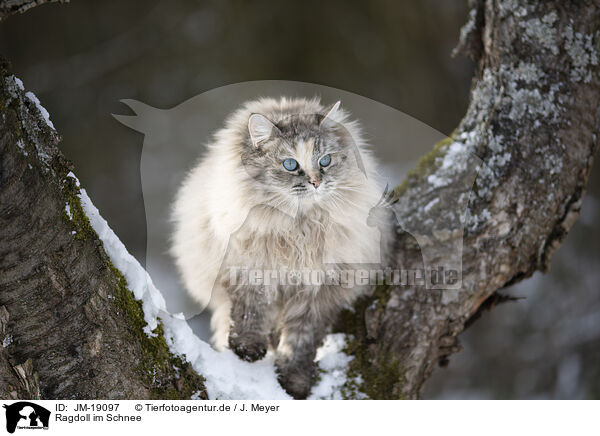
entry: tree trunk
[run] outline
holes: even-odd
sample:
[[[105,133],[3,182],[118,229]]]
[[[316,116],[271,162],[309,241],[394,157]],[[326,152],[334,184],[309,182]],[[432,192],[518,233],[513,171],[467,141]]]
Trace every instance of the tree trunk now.
[[[8,73],[6,63],[0,65],[0,105],[2,112],[0,123],[0,312],[0,334],[4,344],[0,351],[0,398],[84,399],[89,398],[187,398],[199,391],[204,393],[203,381],[186,362],[170,353],[159,326],[156,337],[149,337],[142,330],[145,326],[141,305],[127,288],[122,274],[114,268],[82,209],[75,179],[67,176],[72,167],[56,147],[60,137],[46,121],[32,94],[26,95],[19,80]]]
[[[493,302],[495,291],[547,268],[554,252],[577,217],[600,134],[600,1],[584,1],[482,0],[473,3],[469,21],[462,30],[459,49],[478,60],[478,71],[472,87],[470,108],[450,140],[440,143],[395,192],[398,201],[394,209],[400,226],[394,267],[429,272],[431,264],[448,262],[459,267],[458,290],[429,289],[425,286],[378,287],[371,297],[358,301],[353,311],[344,313],[335,328],[352,336],[346,351],[356,357],[350,362],[344,394],[350,398],[365,394],[371,398],[416,398],[436,364],[459,349],[456,337],[481,308]],[[197,391],[205,392],[202,379],[188,363],[170,353],[159,328],[151,339],[143,331],[143,314],[119,271],[112,265],[82,209],[74,179],[66,176],[72,168],[55,146],[59,139],[32,99],[28,97],[2,63],[0,91],[0,325],[0,396],[6,398],[188,398]]]
[[[547,271],[552,256],[578,216],[600,135],[600,1],[517,1],[481,0],[473,3],[469,21],[464,27],[458,49],[478,60],[478,70],[473,82],[469,109],[449,142],[445,141],[429,155],[398,189],[397,217],[404,228],[415,229],[432,218],[434,245],[452,245],[454,238],[462,238],[462,285],[459,291],[430,290],[420,287],[379,288],[371,298],[358,302],[353,313],[347,312],[340,322],[339,329],[354,336],[349,348],[356,357],[351,364],[351,375],[361,375],[363,383],[348,388],[361,390],[373,398],[418,398],[421,388],[438,362],[443,364],[449,355],[460,349],[456,337],[481,308],[492,302],[496,291],[530,276],[537,270]],[[399,235],[397,263],[406,269],[422,268],[421,251],[405,232]],[[456,149],[464,156],[475,155],[484,160],[474,185],[465,182],[472,178],[473,166],[460,161]],[[456,206],[450,202],[462,192],[469,195],[466,219],[456,217]],[[439,199],[433,207],[427,207],[435,198]]]

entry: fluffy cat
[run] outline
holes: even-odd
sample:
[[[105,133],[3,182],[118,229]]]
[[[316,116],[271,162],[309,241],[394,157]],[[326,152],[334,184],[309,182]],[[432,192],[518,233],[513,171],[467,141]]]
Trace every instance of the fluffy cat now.
[[[200,303],[212,311],[211,325],[214,346],[218,349],[229,347],[241,358],[250,361],[261,359],[270,345],[275,350],[275,362],[280,383],[294,398],[305,398],[309,393],[315,375],[314,364],[315,353],[331,324],[342,308],[370,289],[369,285],[343,286],[337,281],[281,281],[279,275],[274,283],[255,283],[244,277],[244,271],[294,271],[341,271],[353,265],[380,262],[380,237],[386,239],[389,225],[370,212],[381,196],[376,164],[367,147],[357,123],[348,121],[347,115],[337,104],[325,109],[317,99],[264,99],[247,103],[229,117],[224,128],[217,132],[207,151],[198,164],[187,176],[178,192],[173,210],[174,230],[172,252],[188,292]]]

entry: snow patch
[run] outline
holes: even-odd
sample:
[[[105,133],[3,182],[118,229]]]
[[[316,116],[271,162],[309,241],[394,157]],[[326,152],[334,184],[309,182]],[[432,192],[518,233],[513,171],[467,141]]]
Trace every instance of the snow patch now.
[[[24,86],[22,80],[15,76],[13,76],[15,82],[19,88],[19,89],[24,91]]]
[[[35,95],[33,92],[29,91],[30,92],[26,92],[25,96],[34,103],[40,112],[45,121],[45,122],[48,126],[54,130],[55,130],[54,126],[50,119],[48,111],[42,106],[39,100]],[[22,81],[20,86],[22,87]],[[17,79],[16,76],[15,79]]]
[[[330,399],[339,400],[343,399],[341,392],[342,388],[347,380],[347,364],[355,357],[346,355],[343,350],[346,346],[346,335],[342,333],[331,334],[326,337],[323,344],[317,351],[316,360],[318,363],[319,368],[322,372],[319,382],[313,387],[311,396],[307,399]]]
[[[68,172],[67,177],[70,177],[74,179],[77,187],[80,187],[80,183],[79,180],[72,171],[69,171],[69,174]]]
[[[197,391],[196,393],[192,394],[193,395],[189,398],[192,400],[201,400],[202,391]]]
[[[124,275],[128,287],[137,299],[142,301],[144,318],[148,326],[145,333],[150,333],[157,327],[159,316],[163,324],[165,339],[171,352],[185,358],[199,374],[205,377],[208,394],[210,399],[290,399],[277,381],[272,353],[268,353],[264,359],[258,362],[252,363],[242,361],[231,351],[217,352],[208,344],[197,337],[181,314],[174,315],[167,312],[164,297],[154,285],[149,275],[134,257],[128,253],[125,247],[101,216],[84,189],[80,189],[80,196],[82,206],[92,226],[102,241],[106,252],[117,269]],[[70,177],[75,177],[71,172]]]

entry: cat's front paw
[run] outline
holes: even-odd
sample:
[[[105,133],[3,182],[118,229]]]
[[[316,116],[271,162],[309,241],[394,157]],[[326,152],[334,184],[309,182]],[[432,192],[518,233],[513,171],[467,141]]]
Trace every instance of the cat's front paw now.
[[[266,355],[268,344],[267,338],[257,334],[248,334],[230,333],[229,338],[229,346],[232,351],[242,359],[249,362],[253,362],[261,359]]]
[[[278,364],[277,367],[278,380],[282,387],[295,399],[306,399],[310,393],[314,382],[316,373],[314,364],[310,363],[305,365],[292,365]]]

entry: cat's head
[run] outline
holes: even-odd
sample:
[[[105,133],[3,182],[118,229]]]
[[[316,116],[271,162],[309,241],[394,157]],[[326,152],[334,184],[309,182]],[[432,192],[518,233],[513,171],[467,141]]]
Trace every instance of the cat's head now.
[[[362,186],[365,181],[366,175],[356,141],[356,137],[344,126],[344,116],[337,103],[317,113],[285,114],[270,114],[254,113],[249,116],[247,140],[242,155],[242,163],[254,180],[258,181],[270,203],[277,206],[277,202],[296,205],[301,208],[308,208],[315,205],[341,204]]]

